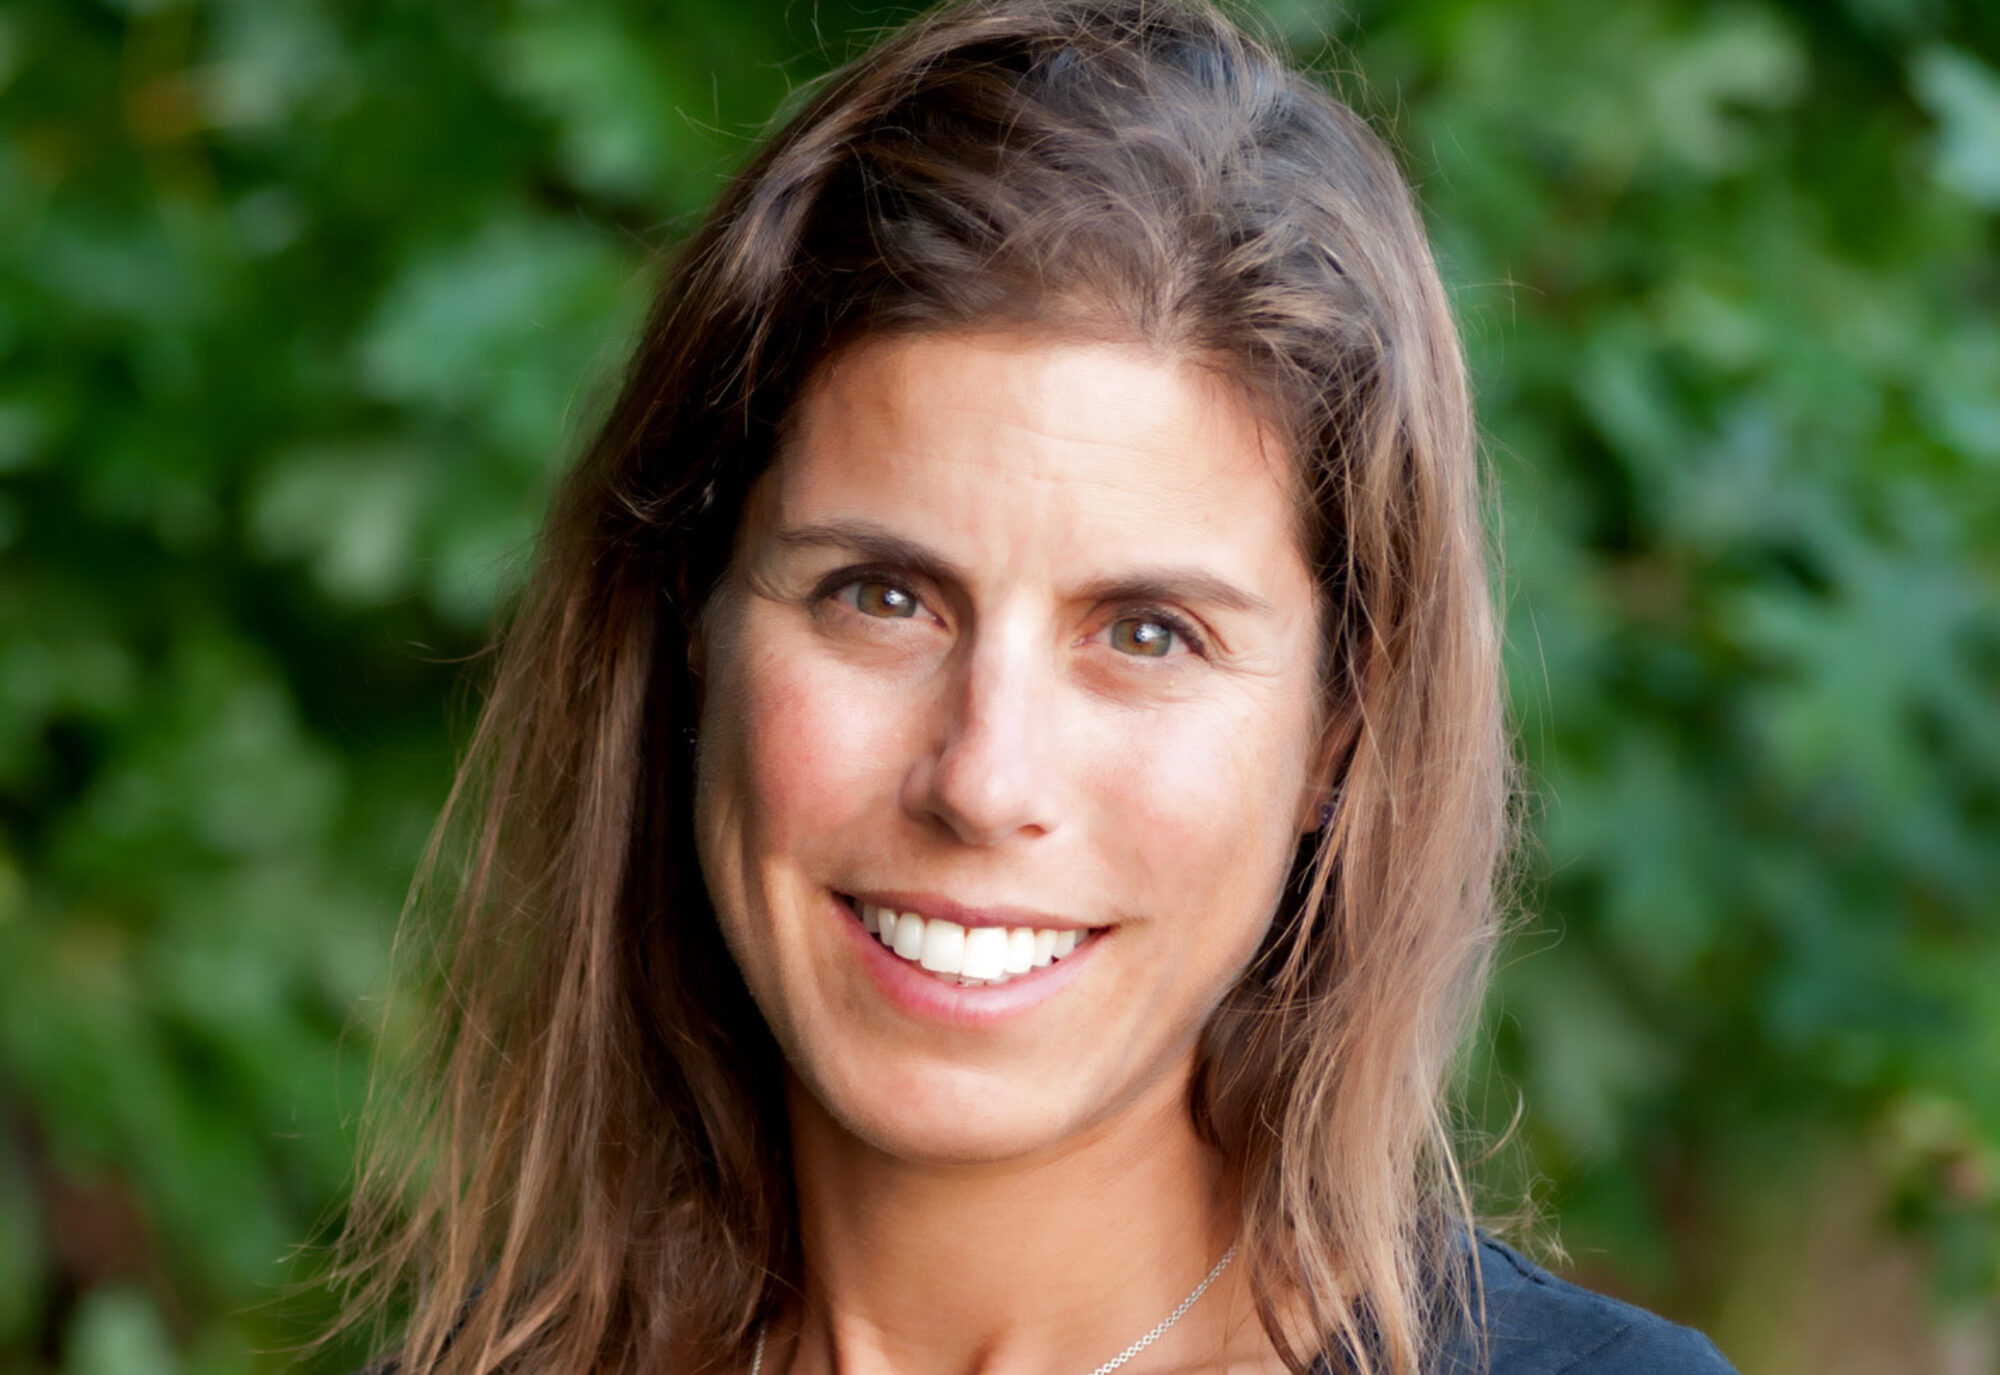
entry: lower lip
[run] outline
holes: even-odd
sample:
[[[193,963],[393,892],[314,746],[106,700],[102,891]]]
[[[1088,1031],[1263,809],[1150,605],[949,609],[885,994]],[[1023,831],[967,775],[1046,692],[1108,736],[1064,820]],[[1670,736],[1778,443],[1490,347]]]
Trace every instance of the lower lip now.
[[[998,984],[982,986],[955,986],[890,952],[862,924],[854,909],[840,898],[829,893],[828,904],[856,946],[859,959],[878,988],[894,1004],[913,1017],[934,1022],[972,1026],[995,1024],[1024,1014],[1052,998],[1078,976],[1109,932],[1099,931],[1060,960]]]

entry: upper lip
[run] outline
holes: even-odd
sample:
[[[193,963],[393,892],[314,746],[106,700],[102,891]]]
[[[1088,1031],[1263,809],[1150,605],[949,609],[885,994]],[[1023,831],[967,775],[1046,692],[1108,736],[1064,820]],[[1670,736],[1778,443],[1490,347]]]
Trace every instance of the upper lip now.
[[[1012,905],[968,905],[937,894],[894,891],[872,891],[847,894],[857,904],[867,904],[901,913],[914,913],[926,919],[943,919],[964,927],[1024,927],[1059,930],[1090,930],[1091,923],[1038,910]]]

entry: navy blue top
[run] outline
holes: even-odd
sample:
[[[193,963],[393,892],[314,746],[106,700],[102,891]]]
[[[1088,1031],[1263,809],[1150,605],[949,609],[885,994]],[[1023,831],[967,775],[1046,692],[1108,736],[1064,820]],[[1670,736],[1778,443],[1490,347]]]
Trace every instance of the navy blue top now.
[[[1589,1291],[1552,1276],[1500,1242],[1482,1236],[1479,1251],[1486,1315],[1487,1375],[1735,1375],[1733,1368],[1706,1336],[1630,1305]],[[1461,1341],[1440,1367],[1448,1375],[1477,1372],[1470,1343]]]
[[[1479,1250],[1487,1324],[1487,1366],[1482,1369],[1473,1357],[1473,1345],[1463,1339],[1447,1350],[1438,1366],[1439,1375],[1737,1375],[1708,1337],[1636,1307],[1555,1278],[1500,1242],[1481,1236]],[[398,1363],[392,1356],[362,1371],[359,1375],[397,1375]],[[1315,1375],[1333,1375],[1341,1366],[1328,1357],[1315,1364]]]

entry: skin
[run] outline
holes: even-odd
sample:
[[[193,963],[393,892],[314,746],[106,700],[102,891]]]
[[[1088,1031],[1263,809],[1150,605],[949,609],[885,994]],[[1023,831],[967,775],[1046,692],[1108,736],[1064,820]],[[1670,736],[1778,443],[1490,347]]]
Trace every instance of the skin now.
[[[800,399],[784,449],[751,496],[730,568],[706,615],[696,666],[704,687],[696,825],[702,861],[726,939],[786,1055],[807,1284],[796,1312],[772,1334],[767,1371],[1080,1375],[1153,1325],[1189,1292],[1233,1238],[1239,1221],[1227,1169],[1196,1136],[1186,1105],[1199,1031],[1259,945],[1317,801],[1316,591],[1302,556],[1286,455],[1238,394],[1208,370],[1139,347],[999,332],[869,339],[831,360]],[[845,899],[868,893],[915,894],[980,910],[1020,909],[1094,933],[1073,957],[1008,989],[949,990],[880,955]],[[1276,1368],[1237,1270],[1126,1371]]]

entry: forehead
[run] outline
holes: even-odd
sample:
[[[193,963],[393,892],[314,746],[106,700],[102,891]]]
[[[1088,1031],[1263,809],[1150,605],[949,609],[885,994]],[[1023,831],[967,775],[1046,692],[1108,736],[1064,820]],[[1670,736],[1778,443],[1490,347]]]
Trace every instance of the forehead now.
[[[1037,535],[1153,532],[1163,543],[1247,541],[1266,551],[1273,540],[1297,556],[1300,522],[1293,465],[1280,439],[1235,385],[1216,371],[1137,345],[1005,332],[967,332],[871,338],[840,352],[818,371],[794,408],[766,491],[781,520],[879,514],[854,507],[919,507],[943,528],[1005,519],[1034,526]]]

